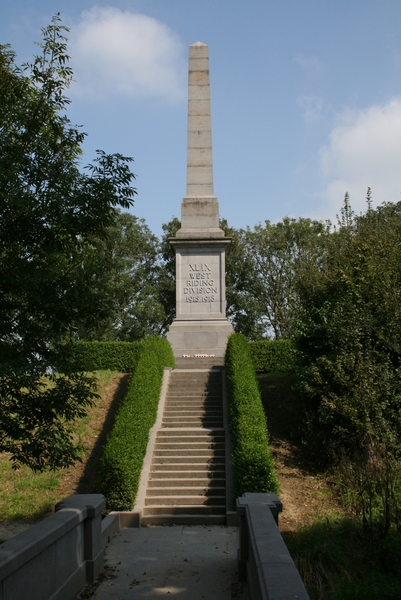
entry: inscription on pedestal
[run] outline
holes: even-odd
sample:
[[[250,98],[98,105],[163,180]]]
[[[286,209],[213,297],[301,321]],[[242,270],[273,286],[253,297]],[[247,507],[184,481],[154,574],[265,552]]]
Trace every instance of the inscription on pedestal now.
[[[225,297],[222,291],[222,275],[224,279],[224,250],[207,248],[203,251],[193,248],[188,248],[183,251],[179,248],[176,255],[177,259],[177,316],[183,316],[187,318],[214,318],[222,316],[225,311]]]
[[[203,302],[215,302],[217,298],[218,290],[217,286],[213,277],[212,269],[210,265],[205,263],[188,264],[188,278],[185,286],[183,289],[183,293],[186,298],[186,303]]]

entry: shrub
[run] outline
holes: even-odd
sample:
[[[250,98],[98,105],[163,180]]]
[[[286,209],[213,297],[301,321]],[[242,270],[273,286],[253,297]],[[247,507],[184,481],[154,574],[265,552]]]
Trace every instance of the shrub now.
[[[298,280],[299,307],[295,340],[300,380],[300,388],[307,413],[305,440],[315,462],[324,467],[343,462],[344,484],[354,486],[361,516],[365,525],[387,532],[391,526],[399,527],[401,512],[400,492],[401,422],[401,204],[386,204],[373,210],[368,192],[368,212],[358,217],[353,214],[346,195],[340,225],[327,242],[325,255],[319,268],[311,269]]]
[[[133,372],[137,364],[141,352],[143,341],[127,342],[109,342],[91,341],[89,342],[77,342],[74,346],[74,355],[73,360],[74,368],[78,371],[113,370],[124,372]],[[64,371],[62,365],[60,370]]]
[[[227,375],[227,387],[229,411],[229,420],[233,444],[233,469],[235,498],[246,492],[278,492],[278,483],[274,470],[273,461],[269,446],[266,421],[248,343],[245,337],[241,334],[232,334],[228,341],[225,359]]]
[[[285,372],[295,370],[295,364],[296,352],[295,347],[292,341],[279,339],[280,340],[262,340],[249,342],[249,349],[254,365],[256,372],[263,373],[278,371]]]
[[[134,504],[143,462],[148,442],[149,429],[154,425],[156,418],[164,367],[174,367],[174,358],[170,344],[165,338],[147,338],[142,344],[139,359],[125,398],[117,415],[115,423],[107,442],[102,460],[100,479],[100,488],[106,498],[108,510],[130,510]]]

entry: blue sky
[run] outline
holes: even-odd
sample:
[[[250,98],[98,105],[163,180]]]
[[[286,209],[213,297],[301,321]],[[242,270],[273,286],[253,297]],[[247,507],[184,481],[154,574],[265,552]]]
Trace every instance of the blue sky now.
[[[71,28],[69,46],[76,81],[68,92],[72,101],[68,116],[89,134],[84,146],[86,163],[93,159],[97,148],[134,157],[138,194],[133,213],[144,218],[154,234],[161,234],[161,224],[180,214],[180,203],[185,193],[187,104],[187,48],[197,40],[209,44],[215,193],[220,202],[220,213],[234,227],[252,226],[267,219],[275,222],[286,216],[335,220],[347,190],[356,213],[365,209],[366,187],[371,186],[374,204],[401,201],[401,0],[195,0],[113,0],[109,2],[81,0],[16,0],[12,2],[0,0],[0,43],[10,43],[20,63],[31,59],[37,49],[33,42],[40,38],[40,28],[48,24],[54,12],[60,12],[64,24]]]

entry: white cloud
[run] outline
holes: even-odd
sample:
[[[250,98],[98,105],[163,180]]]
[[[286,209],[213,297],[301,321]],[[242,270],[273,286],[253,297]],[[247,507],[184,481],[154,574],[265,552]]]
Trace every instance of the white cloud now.
[[[175,33],[160,21],[143,14],[120,10],[112,7],[100,8],[95,6],[90,10],[82,13],[80,22],[73,28],[70,46],[76,83],[71,91],[91,98],[113,94],[131,97],[162,97],[172,101],[179,100],[185,97],[185,73],[186,67],[183,44]]]
[[[324,182],[324,210],[327,216],[332,218],[340,210],[345,192],[349,191],[351,206],[356,213],[366,210],[366,195],[367,187],[371,187],[373,204],[376,206],[385,202],[401,202],[401,96],[382,106],[372,106],[359,112],[345,111],[340,120],[340,124],[331,131],[328,144],[321,148],[319,153],[321,174]]]

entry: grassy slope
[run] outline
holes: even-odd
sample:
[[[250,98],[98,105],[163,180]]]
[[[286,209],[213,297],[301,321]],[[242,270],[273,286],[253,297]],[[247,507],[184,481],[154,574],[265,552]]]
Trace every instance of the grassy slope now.
[[[0,455],[0,521],[42,517],[51,512],[55,504],[64,497],[77,491],[74,487],[78,486],[84,472],[84,467],[92,452],[97,439],[101,434],[106,415],[114,396],[110,392],[119,376],[113,371],[99,371],[98,376],[98,392],[101,396],[86,416],[75,423],[75,436],[88,448],[83,457],[83,464],[78,463],[70,469],[63,469],[56,472],[34,473],[27,467],[23,467],[16,471],[12,469],[8,454]],[[87,491],[96,492],[95,488]]]

